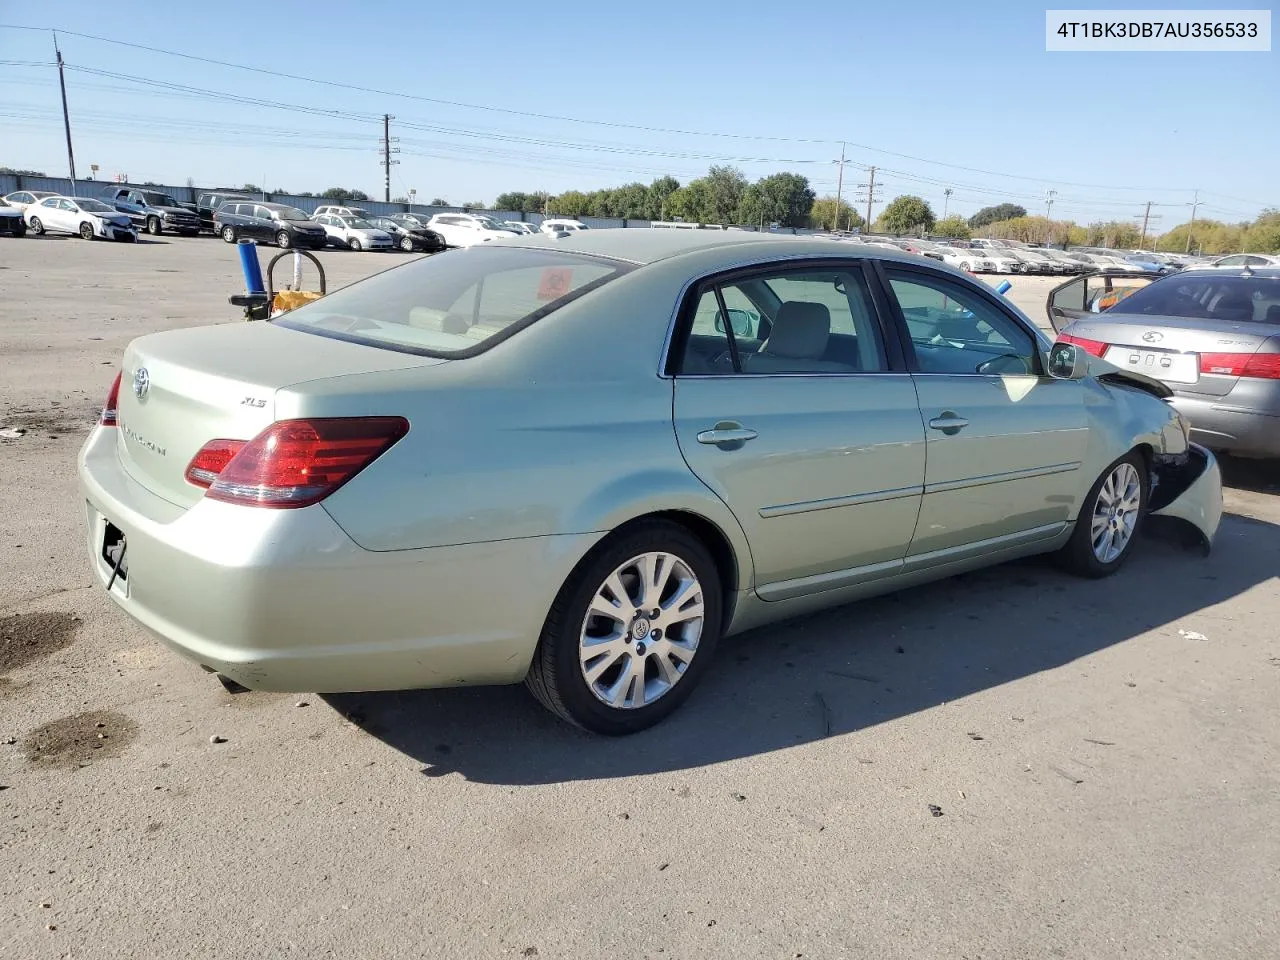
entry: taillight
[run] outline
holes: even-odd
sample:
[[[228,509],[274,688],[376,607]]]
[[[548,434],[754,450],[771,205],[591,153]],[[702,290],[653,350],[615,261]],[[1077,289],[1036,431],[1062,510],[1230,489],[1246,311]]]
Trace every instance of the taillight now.
[[[1280,354],[1261,353],[1247,354],[1237,354],[1201,353],[1200,358],[1200,374],[1234,376],[1267,379],[1280,379]]]
[[[1085,338],[1062,333],[1058,333],[1057,338],[1058,342],[1073,344],[1079,346],[1088,353],[1102,358],[1109,345],[1105,342]]]
[[[208,489],[238,452],[246,446],[249,441],[218,439],[209,442],[199,451],[188,466],[184,475],[186,480],[194,485]]]
[[[407,433],[410,424],[401,417],[372,417],[277,421],[229,457],[210,484],[206,496],[218,500],[244,505],[274,508],[294,508],[313,504],[327,497],[369,465]],[[215,452],[211,451],[206,465],[215,466]],[[195,467],[208,446],[191,463]],[[188,467],[188,479],[197,482]]]
[[[122,377],[122,373],[117,373],[100,413],[99,425],[109,427],[116,427],[118,422],[118,400]]]

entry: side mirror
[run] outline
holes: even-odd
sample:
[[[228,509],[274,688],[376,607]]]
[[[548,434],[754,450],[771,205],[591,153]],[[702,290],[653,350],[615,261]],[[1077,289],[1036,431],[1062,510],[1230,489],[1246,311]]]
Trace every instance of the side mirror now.
[[[733,308],[728,308],[728,313],[734,336],[750,339],[755,337],[757,316],[749,311]],[[715,321],[715,330],[719,333],[725,333],[724,319],[718,312]]]
[[[1050,350],[1046,367],[1050,377],[1063,380],[1079,380],[1084,378],[1088,371],[1088,355],[1077,345],[1068,343],[1056,342]]]

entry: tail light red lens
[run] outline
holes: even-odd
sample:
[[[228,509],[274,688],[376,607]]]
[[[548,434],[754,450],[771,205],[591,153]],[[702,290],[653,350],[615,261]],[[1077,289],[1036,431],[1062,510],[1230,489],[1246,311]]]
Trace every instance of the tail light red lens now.
[[[276,422],[234,453],[225,447],[206,446],[188,467],[188,480],[200,484],[191,472],[198,464],[206,472],[216,466],[219,458],[230,453],[212,479],[206,497],[231,503],[272,508],[294,508],[310,505],[326,498],[377,459],[409,431],[408,421],[399,417],[372,417],[295,420]],[[215,441],[217,445],[232,441]]]
[[[1091,354],[1102,358],[1109,345],[1104,342],[1061,333],[1057,335],[1057,342],[1073,344],[1078,346],[1082,349]]]
[[[122,373],[117,373],[100,413],[99,423],[101,426],[114,427],[118,425],[118,400],[122,377]]]
[[[1219,375],[1268,379],[1280,379],[1280,354],[1229,354],[1205,353],[1200,355],[1200,374]]]
[[[209,442],[199,451],[188,466],[184,475],[186,480],[194,485],[204,488],[210,487],[232,459],[247,445],[249,441],[218,439]]]

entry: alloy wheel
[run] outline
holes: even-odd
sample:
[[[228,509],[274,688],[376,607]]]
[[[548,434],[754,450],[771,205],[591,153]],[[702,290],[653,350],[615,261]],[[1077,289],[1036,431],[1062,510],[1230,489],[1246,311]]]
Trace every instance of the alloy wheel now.
[[[1101,486],[1095,501],[1091,525],[1091,542],[1094,555],[1101,563],[1112,563],[1126,550],[1131,540],[1138,520],[1142,494],[1141,480],[1135,467],[1127,462],[1121,462],[1111,472]]]
[[[635,709],[651,704],[669,692],[683,677],[697,653],[705,618],[703,589],[691,566],[673,553],[653,552],[639,555],[617,567],[596,591],[582,623],[579,644],[579,660],[583,678],[596,698],[612,708]]]

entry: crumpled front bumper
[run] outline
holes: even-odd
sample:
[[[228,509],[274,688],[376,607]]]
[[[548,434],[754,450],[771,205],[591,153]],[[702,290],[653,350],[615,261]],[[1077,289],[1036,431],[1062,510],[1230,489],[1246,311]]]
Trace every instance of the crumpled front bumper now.
[[[1187,457],[1182,461],[1153,466],[1153,487],[1151,492],[1150,511],[1153,515],[1177,518],[1191,524],[1201,535],[1206,551],[1211,547],[1222,517],[1223,505],[1221,469],[1214,455],[1206,448],[1196,444],[1190,444]]]

